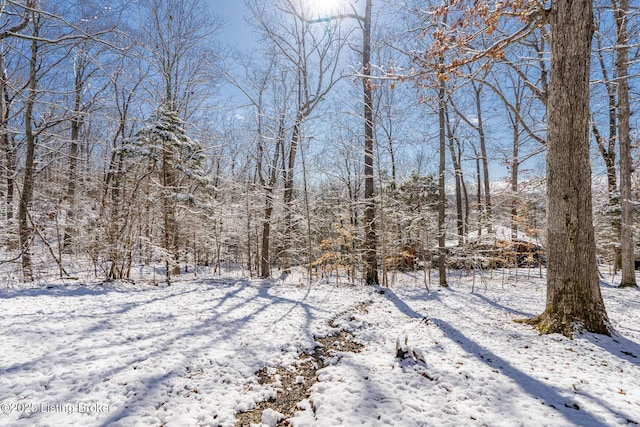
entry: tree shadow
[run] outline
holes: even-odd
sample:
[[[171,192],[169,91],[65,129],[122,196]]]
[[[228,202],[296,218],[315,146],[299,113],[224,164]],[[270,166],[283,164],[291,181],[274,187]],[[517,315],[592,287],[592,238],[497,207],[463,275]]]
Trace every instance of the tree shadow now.
[[[175,371],[171,371],[163,375],[158,375],[145,379],[145,388],[136,392],[133,397],[128,399],[124,405],[113,412],[109,412],[109,416],[106,420],[102,420],[100,425],[105,427],[117,425],[125,426],[131,423],[138,425],[140,419],[126,421],[126,418],[135,417],[140,412],[149,412],[149,404],[153,398],[152,394],[163,384],[167,383],[171,378],[175,376]]]
[[[406,315],[411,318],[418,319],[425,319],[428,317],[421,314],[416,311],[401,299],[392,289],[388,288],[381,288],[380,293],[384,295],[387,299],[393,303],[398,310]],[[421,301],[439,301],[439,296],[437,292],[431,292],[427,294],[426,298],[421,298]]]
[[[526,393],[559,412],[566,420],[581,426],[601,426],[603,422],[587,410],[579,407],[567,397],[563,396],[552,387],[512,366],[509,362],[477,344],[447,322],[440,319],[431,319],[432,323],[436,325],[453,341],[459,344],[462,349],[483,363],[507,376],[520,386]],[[627,420],[633,420],[630,416],[622,412],[617,412],[607,407],[602,406],[617,417],[621,417]]]
[[[301,345],[313,344],[313,323],[320,313],[330,312],[316,299],[309,301],[310,290],[298,298],[290,298],[267,283],[258,283],[245,280],[208,280],[187,289],[176,287],[164,288],[162,294],[141,292],[139,297],[122,299],[119,295],[95,312],[91,305],[89,315],[83,310],[70,312],[77,322],[86,326],[79,331],[72,331],[73,345],[65,341],[50,352],[1,369],[0,373],[15,377],[26,371],[43,370],[42,361],[56,359],[58,366],[65,361],[64,373],[74,378],[74,389],[67,391],[66,399],[70,402],[80,400],[81,393],[75,388],[88,386],[97,379],[135,378],[145,374],[145,370],[135,370],[133,375],[126,372],[139,363],[166,363],[163,353],[180,354],[186,351],[191,355],[200,356],[225,348],[251,362],[248,366],[263,363],[257,356],[270,351],[284,351],[285,339],[275,342],[261,341],[255,333],[249,334],[254,341],[248,341],[243,336],[249,321],[268,309],[273,311],[257,318],[262,325],[273,325],[290,316],[294,310],[301,310],[300,316],[295,316],[296,335],[292,334],[291,338],[303,337]],[[168,362],[165,373],[141,378],[145,387],[136,387],[136,394],[123,396],[123,400],[106,419],[97,419],[102,425],[123,424],[152,407],[162,401],[157,390],[180,379],[185,374],[181,363]],[[129,294],[132,290],[92,287],[27,290],[1,296],[8,300],[21,296],[61,297],[61,306],[65,305],[65,298],[73,299],[73,307],[83,306],[83,300],[74,297],[83,296],[92,297],[114,292]],[[106,357],[106,351],[122,355],[119,363],[101,366],[99,362]],[[175,316],[181,328],[168,330],[162,326],[171,323]],[[66,311],[46,314],[63,322]],[[193,356],[191,363],[202,364],[204,370],[208,369],[208,364]],[[199,299],[196,310],[190,310],[189,301]],[[137,322],[144,322],[146,327],[136,330]],[[159,288],[149,287],[152,293]]]
[[[103,285],[105,286],[88,286],[73,284],[74,285],[60,286],[54,286],[43,288],[36,288],[13,290],[5,292],[0,292],[0,299],[5,299],[7,300],[22,297],[39,297],[44,296],[67,297],[77,297],[103,295],[109,293],[126,293],[130,291],[128,290],[119,289],[113,286]]]
[[[630,340],[623,336],[619,332],[615,332],[611,337],[603,335],[589,334],[584,334],[580,337],[608,352],[612,355],[635,365],[640,366],[640,344],[634,341]]]
[[[482,294],[476,293],[471,294],[477,298],[490,305],[494,307],[508,312],[523,318],[535,317],[535,314],[525,312],[514,309],[503,305],[494,300],[491,299]]]
[[[496,355],[467,337],[460,331],[445,321],[437,318],[429,318],[430,322],[435,325],[466,352],[493,369],[497,370],[511,379],[521,387],[526,393],[557,411],[568,421],[583,426],[602,426],[602,421],[584,408],[580,408],[568,398],[563,396],[552,387],[537,379],[530,376],[511,365],[508,361]],[[609,337],[592,335],[588,335],[584,338],[591,337],[596,345],[600,346],[611,352],[618,357],[625,358],[632,363],[639,363],[636,357],[640,355],[640,345],[621,336]],[[385,295],[401,312],[414,319],[426,317],[414,310],[390,289],[385,289]],[[635,422],[631,416],[620,411],[614,411],[598,400],[599,404],[617,417]],[[496,303],[496,307],[520,314],[517,310],[511,310]],[[493,304],[491,300],[484,298],[488,303]],[[527,312],[521,315],[528,316]]]

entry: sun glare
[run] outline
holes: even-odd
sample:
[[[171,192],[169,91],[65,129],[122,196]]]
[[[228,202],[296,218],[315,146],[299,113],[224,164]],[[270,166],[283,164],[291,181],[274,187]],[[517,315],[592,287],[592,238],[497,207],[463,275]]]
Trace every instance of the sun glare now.
[[[318,17],[322,17],[330,15],[339,12],[344,5],[343,3],[348,0],[311,0],[311,7],[313,14]]]

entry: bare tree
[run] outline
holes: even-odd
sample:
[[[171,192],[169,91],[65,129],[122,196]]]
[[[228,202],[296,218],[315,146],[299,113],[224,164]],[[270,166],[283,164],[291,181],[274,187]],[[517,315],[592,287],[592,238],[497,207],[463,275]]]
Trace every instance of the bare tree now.
[[[273,46],[273,54],[284,58],[281,66],[293,69],[291,86],[295,88],[291,135],[287,147],[283,147],[284,215],[284,238],[282,254],[282,267],[285,272],[290,272],[292,261],[292,222],[294,195],[294,179],[297,149],[301,141],[304,123],[324,99],[341,77],[339,66],[340,55],[344,41],[337,25],[326,28],[319,27],[310,22],[308,8],[305,3],[297,0],[279,0],[271,3],[278,13],[270,14],[257,4],[253,5],[254,19],[257,23],[260,31]]]
[[[613,267],[616,272],[621,268],[621,250],[619,242],[621,235],[620,200],[620,196],[617,177],[616,162],[617,153],[616,144],[618,137],[618,109],[616,96],[617,86],[614,81],[613,73],[609,65],[605,54],[611,50],[603,46],[605,38],[603,24],[603,14],[604,10],[596,9],[596,15],[600,29],[595,34],[595,55],[598,59],[597,64],[602,76],[602,85],[606,93],[607,106],[606,111],[607,120],[606,133],[600,128],[597,111],[594,107],[591,117],[591,129],[597,146],[606,167],[608,202],[606,213],[610,222],[612,232],[609,237],[612,241],[613,253]]]
[[[78,175],[78,168],[81,142],[81,129],[86,120],[92,106],[98,98],[98,93],[102,90],[98,88],[90,93],[91,99],[84,98],[89,82],[100,70],[92,60],[93,54],[90,49],[93,42],[81,42],[72,48],[76,53],[71,58],[73,65],[73,87],[71,91],[71,100],[72,105],[71,112],[69,143],[70,143],[69,154],[67,190],[65,196],[67,204],[66,223],[62,244],[65,252],[69,253],[73,252],[73,238],[77,233],[75,220],[77,216],[76,196]],[[96,80],[95,86],[99,86]]]
[[[363,244],[363,258],[364,278],[367,285],[379,285],[378,272],[376,218],[374,168],[374,131],[375,125],[374,120],[372,90],[373,86],[371,64],[371,42],[372,20],[372,0],[366,0],[364,16],[361,21],[363,34],[362,63],[362,72],[364,119],[364,199],[364,209],[363,224],[365,228],[365,238]]]
[[[457,125],[453,124],[450,119],[449,106],[452,98],[448,97],[445,106],[444,114],[448,144],[451,159],[454,167],[455,189],[456,211],[457,216],[456,220],[458,244],[461,247],[464,243],[466,232],[466,224],[468,224],[468,206],[467,193],[461,161],[461,148],[459,140],[456,136]],[[466,204],[466,210],[463,210],[463,197]]]
[[[102,227],[102,236],[95,236],[89,252],[96,263],[100,259],[104,247],[102,241],[103,235],[106,243],[105,258],[109,260],[108,267],[105,274],[108,279],[124,279],[129,277],[134,243],[133,232],[139,224],[135,219],[135,213],[140,202],[136,194],[140,186],[141,178],[133,174],[123,154],[123,149],[134,136],[138,125],[134,116],[141,83],[146,73],[144,68],[138,68],[134,66],[138,62],[122,54],[108,71],[108,79],[111,86],[109,102],[105,107],[107,111],[108,137],[104,150],[108,154],[105,167],[106,171],[102,185],[103,189],[100,205],[100,223]],[[146,244],[150,243],[148,230],[145,226]]]
[[[633,170],[631,154],[631,147],[629,85],[628,65],[629,59],[629,39],[627,31],[627,26],[629,11],[629,0],[612,0],[617,31],[616,36],[617,45],[615,66],[617,77],[618,117],[618,129],[620,153],[620,183],[621,227],[620,233],[622,270],[621,287],[637,287],[635,272],[635,257],[633,235],[633,227],[634,229],[631,183],[631,175]]]
[[[447,253],[446,246],[446,227],[445,223],[446,217],[446,185],[445,181],[446,161],[446,86],[445,79],[439,82],[438,97],[438,112],[439,134],[439,148],[438,187],[439,191],[438,204],[438,261],[439,283],[440,287],[448,287],[446,276],[446,257]]]
[[[33,274],[30,247],[34,235],[29,216],[29,210],[33,194],[34,178],[34,170],[36,135],[33,122],[33,113],[36,100],[38,81],[39,49],[39,43],[35,38],[39,37],[40,27],[40,16],[33,10],[31,14],[33,34],[34,39],[30,43],[31,47],[30,51],[29,74],[25,104],[24,125],[26,152],[22,188],[20,196],[18,214],[19,244],[22,255],[23,281],[33,281]]]
[[[5,202],[5,217],[8,223],[13,219],[14,211],[14,207],[15,181],[17,173],[17,168],[15,132],[10,129],[10,122],[13,115],[19,113],[13,111],[14,104],[18,91],[12,86],[8,72],[9,67],[6,63],[6,57],[11,48],[8,48],[0,53],[0,148],[3,153],[4,166],[3,170],[6,187]]]

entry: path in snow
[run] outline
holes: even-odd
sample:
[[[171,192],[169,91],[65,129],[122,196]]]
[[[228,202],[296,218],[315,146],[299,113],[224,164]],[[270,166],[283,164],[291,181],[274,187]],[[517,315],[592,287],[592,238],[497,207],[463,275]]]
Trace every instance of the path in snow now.
[[[365,302],[330,320],[327,324],[331,329],[328,335],[321,337],[314,337],[317,346],[311,352],[303,353],[289,368],[277,367],[266,367],[260,370],[257,374],[260,384],[269,384],[277,389],[277,395],[259,403],[256,408],[237,414],[238,421],[237,426],[248,426],[261,423],[273,427],[277,425],[287,425],[288,421],[295,413],[297,409],[309,408],[314,409],[308,400],[310,389],[318,380],[317,372],[328,364],[338,364],[344,352],[358,353],[364,346],[354,341],[353,334],[336,327],[335,322],[340,316],[347,316],[353,312],[366,312],[366,308],[371,302]]]

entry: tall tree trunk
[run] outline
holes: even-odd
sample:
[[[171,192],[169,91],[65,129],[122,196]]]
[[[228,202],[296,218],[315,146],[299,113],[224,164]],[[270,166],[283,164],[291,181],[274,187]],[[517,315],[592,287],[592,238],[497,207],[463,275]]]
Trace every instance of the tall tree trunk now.
[[[247,179],[246,190],[246,236],[247,242],[246,246],[247,256],[247,269],[249,273],[249,277],[253,279],[252,248],[252,237],[251,230],[252,226],[251,219],[252,216],[250,198],[251,200],[250,184]]]
[[[172,147],[167,147],[168,141],[163,141],[162,175],[163,207],[163,245],[166,252],[165,257],[167,283],[171,282],[169,277],[180,274],[179,259],[179,233],[178,224],[176,218],[176,209],[175,192],[177,189],[177,182],[175,173],[172,169],[173,158]]]
[[[283,261],[283,270],[288,273],[291,271],[292,247],[292,221],[293,199],[294,169],[298,144],[300,141],[300,135],[302,123],[304,119],[304,114],[299,111],[294,126],[291,141],[289,149],[287,167],[284,185],[284,203],[285,207],[284,226]]]
[[[629,48],[628,43],[627,25],[629,9],[628,0],[612,0],[617,30],[617,54],[615,63],[618,79],[618,129],[620,152],[620,193],[621,215],[621,263],[622,270],[621,287],[637,287],[635,272],[635,257],[633,235],[633,213],[631,183],[631,175],[633,170],[631,154],[630,119],[628,67]]]
[[[18,223],[19,245],[22,256],[22,265],[23,281],[33,281],[33,272],[30,248],[33,232],[29,219],[29,210],[33,194],[34,167],[35,151],[35,136],[33,128],[33,110],[35,102],[37,83],[38,55],[38,43],[35,39],[31,41],[31,54],[29,72],[28,92],[26,102],[24,119],[26,152],[25,159],[22,191],[20,195],[18,214]],[[35,18],[33,24],[34,28],[33,33],[33,37],[38,37],[39,24]]]
[[[126,228],[126,224],[129,218],[129,213],[125,214],[121,209],[122,203],[122,165],[123,161],[121,155],[117,155],[114,159],[110,168],[111,179],[106,182],[106,185],[111,187],[111,200],[109,214],[110,219],[107,227],[109,251],[111,262],[110,270],[108,275],[110,279],[122,279],[127,277],[125,270],[122,268],[125,249],[122,244],[123,238],[123,233]]]
[[[4,68],[4,54],[0,53],[0,125],[0,148],[3,152],[5,161],[4,170],[6,186],[5,203],[5,217],[8,223],[13,219],[13,208],[15,176],[17,168],[14,149],[8,126],[12,101],[9,95],[9,89],[6,83],[7,77]]]
[[[551,39],[551,64],[548,109],[547,198],[548,203],[547,224],[548,251],[546,311],[531,322],[536,323],[542,333],[561,333],[570,338],[577,329],[610,335],[607,313],[601,295],[597,270],[592,208],[589,132],[589,89],[591,42],[593,33],[593,20],[592,3],[587,1],[555,0],[552,4],[550,13]]]
[[[387,138],[389,155],[390,155],[391,167],[391,190],[395,190],[397,186],[397,170],[395,154],[395,150],[393,142],[394,142],[391,133],[389,133]]]
[[[592,131],[605,164],[607,173],[608,208],[607,213],[613,231],[612,236],[613,239],[620,239],[621,233],[620,196],[617,185],[616,166],[616,154],[615,147],[616,133],[609,139],[608,146],[605,146],[603,137],[600,132],[594,119],[592,117]],[[621,269],[621,248],[617,243],[613,245],[613,268],[616,273]],[[616,123],[617,123],[615,111],[616,111],[615,98],[609,97],[610,106],[610,110],[614,112],[613,116],[614,126],[614,132],[617,132]]]
[[[442,287],[447,287],[446,274],[446,232],[445,215],[446,203],[445,180],[446,157],[445,114],[445,94],[446,96],[445,82],[441,81],[438,96],[439,128],[439,173],[438,186],[439,190],[438,205],[438,259],[439,285]]]
[[[486,138],[484,130],[484,125],[482,115],[481,97],[482,93],[482,85],[476,88],[474,84],[474,88],[476,100],[476,104],[477,124],[476,128],[478,132],[482,159],[485,200],[485,219],[488,232],[492,233],[492,209],[490,185],[488,159],[486,144]]]
[[[260,255],[260,278],[269,278],[271,273],[270,268],[270,240],[271,222],[274,206],[274,191],[277,181],[279,160],[284,138],[285,130],[285,117],[283,113],[280,118],[278,134],[274,151],[273,163],[270,166],[270,174],[268,183],[264,183],[261,176],[261,182],[266,193],[265,198],[264,217],[262,227],[262,235]],[[260,162],[256,167],[262,168]]]
[[[478,152],[474,146],[474,151],[476,166],[476,183],[477,181],[476,190],[477,215],[478,239],[482,234],[483,217],[482,198],[482,186],[481,171],[480,158]]]
[[[4,175],[2,177],[6,183],[9,174],[8,161],[8,155],[10,148],[10,142],[8,128],[8,121],[9,103],[6,96],[7,91],[6,84],[7,78],[4,69],[4,52],[0,51],[0,150],[2,150],[3,159],[5,163],[3,170]],[[6,193],[5,195],[5,207],[8,211],[9,206],[6,202]],[[5,217],[8,221],[10,218],[6,212]],[[8,186],[6,190],[8,191]]]
[[[362,56],[363,78],[364,118],[364,141],[365,145],[364,168],[364,216],[363,220],[365,229],[363,247],[363,263],[365,284],[374,285],[379,284],[377,260],[377,242],[375,202],[374,197],[373,138],[374,124],[371,74],[371,16],[372,0],[366,0],[365,13],[363,24],[363,49]]]
[[[79,65],[76,71],[74,93],[74,115],[71,121],[71,139],[70,144],[68,182],[66,195],[68,206],[66,217],[66,226],[64,231],[63,244],[64,251],[67,253],[73,253],[72,243],[72,239],[76,232],[76,226],[75,222],[76,214],[75,210],[76,206],[76,191],[78,152],[79,135],[82,124],[82,113],[81,94],[83,78],[82,72]]]
[[[513,145],[511,167],[511,189],[512,193],[511,206],[511,233],[512,239],[516,239],[518,236],[518,205],[519,201],[518,194],[519,187],[518,183],[519,171],[519,130],[518,121],[517,119],[512,123],[513,127]]]
[[[128,95],[124,96],[114,81],[114,92],[116,96],[116,106],[119,116],[118,127],[112,139],[111,144],[112,153],[104,185],[104,198],[100,217],[105,217],[107,233],[108,255],[111,261],[108,279],[123,279],[129,277],[130,269],[127,265],[126,259],[131,252],[126,235],[131,226],[132,216],[131,209],[123,203],[125,188],[125,180],[122,154],[119,150],[119,140],[122,147],[127,141],[126,128],[127,130],[128,113],[131,101],[135,93],[136,84],[133,90],[128,90]],[[150,239],[146,239],[146,246],[150,247]],[[108,206],[107,214],[102,214]],[[151,259],[145,259],[144,262],[149,263]],[[145,184],[148,184],[148,179],[144,179]]]
[[[15,150],[13,143],[9,135],[7,134],[2,137],[2,143],[5,144],[6,149],[5,153],[6,183],[6,217],[7,223],[13,219],[14,209],[15,180],[17,169]]]
[[[466,241],[469,231],[469,227],[470,207],[468,190],[466,184],[463,173],[461,177],[462,192],[464,204],[464,213],[463,234]],[[461,153],[460,140],[457,141],[458,147],[458,163],[460,166],[462,162]]]
[[[270,270],[270,241],[271,219],[273,211],[273,189],[267,189],[265,202],[263,223],[260,255],[260,278],[269,278],[271,273]]]
[[[606,167],[607,175],[607,188],[609,199],[608,215],[610,219],[614,237],[615,239],[619,239],[621,235],[620,195],[618,191],[618,187],[616,173],[616,144],[618,128],[617,99],[616,100],[617,85],[614,83],[609,75],[609,64],[605,61],[604,54],[605,50],[602,45],[602,40],[603,36],[599,33],[596,33],[596,52],[602,75],[602,80],[607,93],[608,105],[608,117],[609,121],[608,130],[608,140],[605,142],[592,114],[592,131],[598,147]],[[619,245],[613,245],[613,250],[614,260],[613,264],[615,273],[621,269],[621,249]]]
[[[455,191],[456,209],[457,217],[456,221],[458,237],[458,245],[461,246],[464,244],[464,215],[462,203],[462,196],[463,178],[462,169],[459,161],[459,157],[456,152],[455,136],[450,121],[448,108],[446,102],[444,107],[445,123],[450,154],[454,166],[455,178]]]

